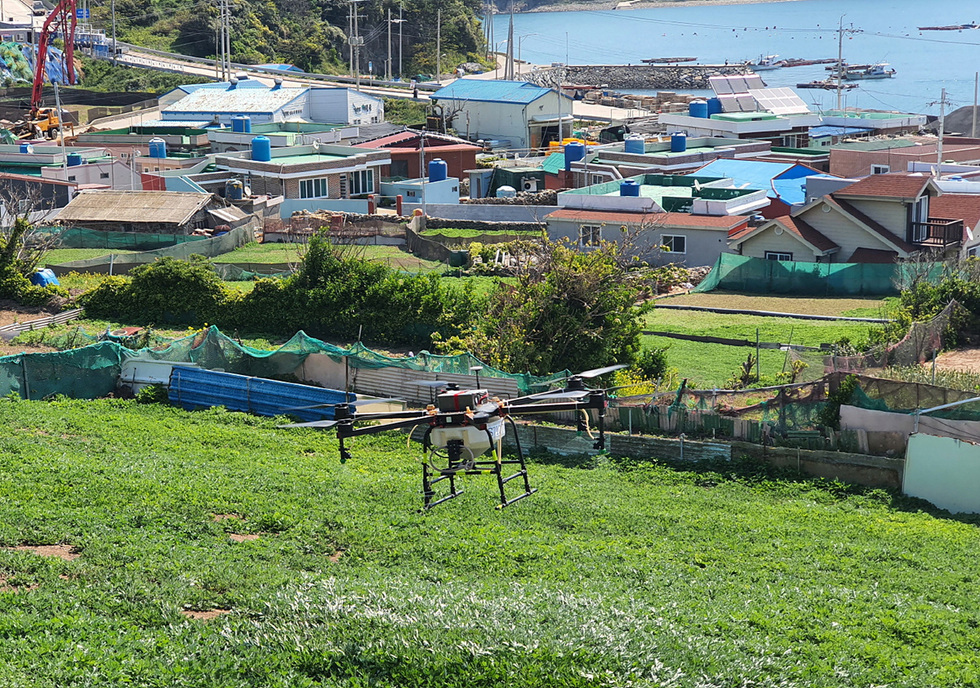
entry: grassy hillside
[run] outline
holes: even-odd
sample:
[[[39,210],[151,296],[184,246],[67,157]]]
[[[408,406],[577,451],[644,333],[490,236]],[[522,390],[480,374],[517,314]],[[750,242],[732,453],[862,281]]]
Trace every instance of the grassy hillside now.
[[[494,511],[491,481],[468,477],[462,498],[420,514],[419,468],[402,435],[357,441],[351,462],[338,463],[334,438],[311,431],[276,430],[273,421],[218,410],[193,413],[117,400],[30,402],[0,401],[0,546],[0,666],[4,685],[281,686],[966,686],[980,682],[980,614],[975,595],[975,564],[980,538],[975,521],[961,521],[883,492],[812,483],[736,465],[674,468],[652,462],[534,463],[531,477],[541,492],[504,511]],[[12,547],[58,544],[67,560]]]

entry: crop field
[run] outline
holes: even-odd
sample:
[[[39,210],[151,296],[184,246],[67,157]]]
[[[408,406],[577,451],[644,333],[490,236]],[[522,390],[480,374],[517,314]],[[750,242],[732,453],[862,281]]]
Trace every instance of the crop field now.
[[[0,672],[4,686],[513,686],[674,686],[907,687],[976,685],[980,678],[980,607],[976,594],[976,562],[980,541],[976,520],[959,520],[888,492],[805,481],[740,462],[700,467],[594,458],[584,462],[543,459],[530,465],[536,495],[500,512],[493,508],[493,485],[483,478],[467,478],[465,495],[428,513],[419,513],[419,467],[402,434],[357,441],[352,461],[338,463],[334,438],[308,430],[277,430],[274,421],[216,409],[194,413],[118,400],[29,402],[2,400],[0,470]]]
[[[72,261],[103,257],[112,254],[119,256],[135,253],[135,251],[108,249],[102,248],[67,248],[63,249],[55,249],[45,253],[42,261],[43,265],[57,265]]]
[[[660,301],[666,304],[686,305],[719,308],[740,309],[788,313],[853,317],[882,318],[890,317],[888,312],[897,302],[897,297],[803,297],[772,295],[739,294],[719,290],[707,293],[692,293],[666,297]]]
[[[294,263],[299,264],[306,247],[301,244],[273,243],[264,244],[252,243],[213,259],[217,263]],[[382,262],[396,269],[412,272],[440,271],[446,268],[444,264],[419,258],[397,246],[377,245],[349,246],[351,256],[374,262]]]
[[[716,313],[655,308],[644,319],[644,330],[755,341],[757,329],[760,342],[787,343],[815,347],[825,343],[832,344],[846,336],[854,345],[865,341],[873,324],[847,321],[814,321],[801,319]],[[688,341],[653,335],[643,335],[644,347],[668,347],[668,364],[678,369],[680,375],[703,387],[721,387],[755,349],[750,347]],[[761,351],[762,375],[772,375],[789,368],[785,351],[771,349]],[[733,307],[760,310],[771,310],[764,302],[771,301],[771,297],[738,296],[738,306],[722,306],[721,302],[697,303],[714,307]],[[821,376],[819,353],[804,354],[811,367],[804,372],[804,378],[809,379]],[[856,307],[854,303],[842,303],[835,307],[829,304],[810,305],[809,311]],[[771,309],[786,312],[787,307],[807,307],[803,302],[814,299],[792,299],[796,303],[774,305]],[[657,304],[677,302],[673,298],[657,300]],[[688,296],[712,296],[707,293]]]

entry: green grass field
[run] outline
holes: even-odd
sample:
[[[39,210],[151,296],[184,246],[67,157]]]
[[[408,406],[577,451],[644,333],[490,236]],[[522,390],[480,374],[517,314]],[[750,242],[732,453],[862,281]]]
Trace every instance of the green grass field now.
[[[420,514],[419,467],[402,434],[356,441],[353,460],[340,465],[333,437],[313,431],[276,430],[275,421],[216,410],[193,413],[117,400],[28,402],[0,401],[0,496],[0,668],[5,686],[514,686],[817,686],[968,686],[980,683],[980,609],[976,597],[976,557],[980,544],[976,520],[960,521],[886,492],[804,481],[740,464],[679,468],[648,462],[589,461],[589,469],[551,460],[530,465],[537,494],[504,511],[494,511],[492,481],[468,477],[462,498]],[[11,548],[62,544],[71,561]],[[190,618],[194,612],[212,611],[211,621]]]
[[[854,317],[883,318],[889,317],[889,311],[898,301],[898,297],[800,297],[773,295],[739,294],[719,290],[708,293],[692,293],[666,297],[657,301],[667,304],[689,305],[707,307],[754,310],[775,312]]]
[[[814,347],[825,343],[832,344],[844,337],[857,344],[867,339],[871,324],[845,321],[815,321],[799,319],[689,311],[656,308],[644,318],[644,330],[755,341],[757,328],[760,342],[790,343]],[[687,341],[661,336],[643,335],[643,347],[667,347],[668,364],[678,369],[680,375],[705,388],[722,387],[750,354],[755,354],[755,348]],[[771,349],[761,351],[762,374],[766,376],[790,369],[785,352]],[[813,379],[823,374],[819,353],[803,354],[810,367],[804,371],[803,379]],[[763,304],[769,297],[758,297],[758,302],[747,296],[740,296],[740,308],[768,310]],[[656,303],[672,303],[673,298]],[[850,307],[855,304],[845,303],[839,307]],[[831,304],[820,304],[826,309]]]
[[[72,261],[103,257],[112,254],[119,256],[135,253],[135,251],[120,250],[99,248],[81,249],[68,248],[66,249],[56,249],[46,252],[41,262],[44,265],[57,265]]]
[[[412,272],[441,271],[445,269],[445,265],[438,262],[421,259],[397,246],[375,245],[342,247],[344,254],[374,262],[382,262],[396,269]],[[214,263],[294,263],[298,265],[305,250],[304,244],[270,243],[266,244],[252,243],[213,259]]]

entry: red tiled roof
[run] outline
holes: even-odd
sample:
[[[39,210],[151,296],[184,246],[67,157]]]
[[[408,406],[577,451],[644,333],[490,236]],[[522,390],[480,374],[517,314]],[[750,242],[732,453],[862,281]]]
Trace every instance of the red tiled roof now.
[[[932,178],[922,174],[889,173],[891,174],[875,174],[833,192],[831,196],[895,198],[911,200],[917,198]]]
[[[838,245],[810,225],[800,219],[787,216],[781,216],[771,220],[763,226],[772,227],[774,223],[820,251],[825,252],[840,249]],[[747,227],[735,231],[729,234],[729,241],[747,237],[756,229]]]
[[[711,216],[672,212],[668,213],[631,213],[627,212],[562,209],[546,215],[546,219],[576,220],[628,224],[641,224],[699,229],[734,230],[748,223],[748,218],[744,216]]]
[[[970,194],[959,194],[946,193],[930,200],[930,218],[935,218],[955,220],[962,220],[964,224],[964,241],[968,240],[966,233],[967,228],[973,230],[975,236],[977,227],[980,223],[980,195]]]

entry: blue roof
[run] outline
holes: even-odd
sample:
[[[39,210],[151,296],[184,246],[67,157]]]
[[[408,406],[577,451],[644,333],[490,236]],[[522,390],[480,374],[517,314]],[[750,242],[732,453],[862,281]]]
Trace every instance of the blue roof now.
[[[481,79],[463,78],[455,81],[432,94],[433,99],[463,100],[487,102],[501,102],[519,104],[527,104],[555,90],[520,81],[486,80]]]
[[[812,138],[820,138],[830,136],[839,136],[857,134],[864,134],[874,131],[870,128],[844,126],[824,125],[809,128],[809,136]]]
[[[718,159],[697,170],[694,174],[698,176],[709,176],[732,179],[737,188],[765,189],[769,198],[778,198],[790,205],[799,204],[805,202],[805,178],[819,173],[799,163],[782,163],[750,160]]]
[[[203,89],[216,89],[227,90],[231,87],[231,83],[227,81],[221,82],[214,82],[195,84],[188,84],[179,86],[176,88],[189,94],[195,91]],[[269,89],[270,87],[255,79],[242,79],[236,84],[235,89],[251,88],[260,89]]]

